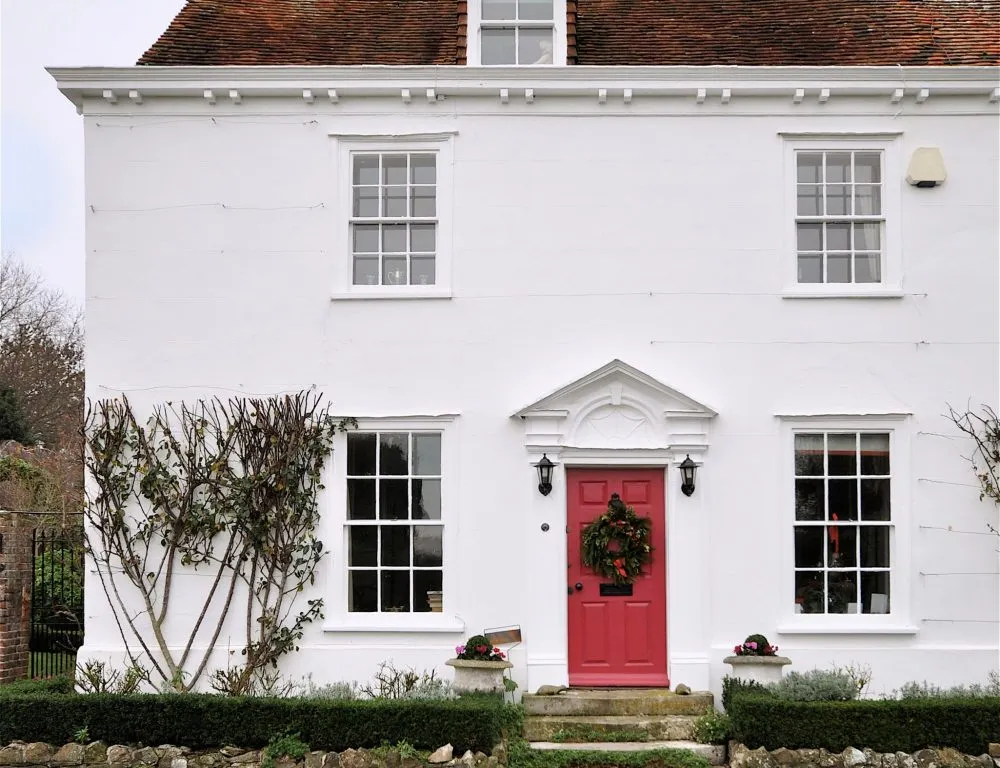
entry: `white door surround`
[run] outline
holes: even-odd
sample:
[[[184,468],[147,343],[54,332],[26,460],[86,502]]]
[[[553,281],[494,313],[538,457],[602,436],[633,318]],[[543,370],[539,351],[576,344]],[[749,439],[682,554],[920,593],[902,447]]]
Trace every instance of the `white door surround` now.
[[[533,493],[525,532],[537,587],[530,593],[534,604],[528,615],[547,618],[526,633],[528,691],[544,684],[566,685],[568,680],[568,631],[566,582],[566,468],[611,466],[664,467],[666,476],[666,540],[655,544],[668,556],[668,670],[672,683],[684,683],[696,690],[709,689],[709,607],[706,586],[709,582],[709,509],[702,504],[704,475],[700,467],[710,443],[709,426],[717,412],[628,364],[616,359],[513,414],[525,423],[526,473],[536,473],[531,465],[545,454],[557,464],[553,474],[553,489],[549,496]],[[699,466],[696,491],[690,498],[681,494],[677,467],[688,454]],[[550,525],[547,535],[536,535],[542,521]]]

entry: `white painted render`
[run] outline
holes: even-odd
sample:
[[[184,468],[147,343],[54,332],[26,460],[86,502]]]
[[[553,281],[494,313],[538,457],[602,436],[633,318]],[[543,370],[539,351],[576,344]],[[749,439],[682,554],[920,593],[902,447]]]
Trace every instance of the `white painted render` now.
[[[444,433],[445,594],[442,614],[363,616],[347,614],[343,571],[345,486],[342,441],[337,445],[325,494],[322,538],[330,550],[313,596],[327,600],[326,620],[309,627],[299,652],[285,659],[283,672],[320,681],[369,678],[380,660],[444,672],[454,645],[482,628],[519,623],[525,640],[511,655],[522,688],[566,681],[565,466],[664,466],[668,529],[658,548],[667,558],[670,681],[718,691],[726,654],[750,632],[764,632],[800,670],[855,661],[872,665],[876,693],[914,679],[945,683],[981,681],[998,666],[998,567],[995,508],[981,501],[946,406],[998,402],[999,131],[994,69],[578,68],[538,71],[466,68],[145,68],[52,71],[60,86],[82,111],[86,142],[87,236],[87,395],[95,399],[125,394],[141,409],[163,400],[319,389],[337,413],[361,418],[363,426],[440,426]],[[814,423],[848,427],[883,426],[893,434],[894,613],[806,623],[791,612],[792,428]],[[792,284],[787,142],[803,138],[887,141],[895,158],[884,185],[895,221],[899,274],[894,284],[860,297],[799,293]],[[449,279],[436,296],[407,300],[352,297],[348,287],[344,141],[444,141],[450,162],[437,175],[447,198]],[[92,578],[87,589],[87,638],[79,657],[122,657],[118,631]],[[908,159],[918,147],[938,147],[948,172],[943,186],[921,190],[905,183]],[[545,452],[558,463],[551,496],[540,496],[533,463]],[[614,411],[642,423],[633,432],[591,428],[594,414]],[[676,464],[689,454],[700,463],[694,495],[682,496]]]

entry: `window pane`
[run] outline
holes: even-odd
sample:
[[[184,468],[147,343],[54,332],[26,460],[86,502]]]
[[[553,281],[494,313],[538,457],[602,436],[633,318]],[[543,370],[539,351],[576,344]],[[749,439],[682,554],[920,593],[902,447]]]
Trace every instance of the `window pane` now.
[[[545,29],[532,29],[523,27],[519,30],[518,39],[518,63],[524,65],[541,64],[553,64],[553,32],[551,28]]]
[[[433,186],[416,186],[411,189],[411,216],[418,217],[431,218],[436,216],[436,188]]]
[[[407,475],[409,466],[408,459],[408,433],[384,433],[380,434],[379,449],[380,475]]]
[[[441,567],[443,546],[442,540],[443,530],[442,526],[413,526],[414,565],[420,567]]]
[[[856,454],[857,448],[857,434],[829,434],[828,439],[828,449],[829,453],[828,466],[830,475],[844,476],[857,474]]]
[[[829,479],[828,483],[829,503],[829,520],[834,521],[850,521],[857,520],[857,481],[853,479],[842,480],[838,479]]]
[[[494,65],[515,64],[515,33],[513,29],[503,28],[499,29],[481,29],[481,57],[483,65]]]
[[[353,248],[355,253],[377,253],[379,249],[379,226],[376,224],[353,224]]]
[[[353,211],[353,215],[357,217],[377,217],[379,214],[379,187],[354,187],[353,194],[354,198]]]
[[[377,571],[349,571],[349,612],[376,612],[378,607],[377,594]]]
[[[797,214],[803,216],[811,216],[822,215],[823,212],[822,203],[823,196],[822,187],[818,185],[803,185],[799,184],[797,190]]]
[[[825,596],[823,571],[806,571],[795,573],[795,601],[797,613],[825,613]]]
[[[832,185],[826,187],[826,206],[825,213],[830,216],[851,215],[851,187],[843,185]]]
[[[855,283],[875,283],[880,282],[880,262],[881,256],[877,253],[872,253],[868,254],[855,254]]]
[[[354,262],[353,285],[375,285],[379,284],[379,262],[378,257],[359,257],[355,256]]]
[[[859,613],[857,589],[857,573],[844,573],[832,572],[827,574],[828,594],[828,614]]]
[[[518,15],[521,20],[553,20],[553,0],[518,0]]]
[[[354,155],[354,161],[353,184],[358,185],[379,185],[379,159],[378,155]]]
[[[377,436],[373,433],[348,433],[347,438],[347,475],[352,476],[362,476],[375,475],[376,469],[376,450]]]
[[[823,283],[823,257],[819,254],[799,254],[798,259],[798,282],[803,283]]]
[[[824,438],[822,434],[795,434],[795,476],[824,476]]]
[[[854,225],[854,249],[860,251],[875,251],[881,248],[880,238],[881,232],[881,225],[878,223],[860,223]]]
[[[822,153],[810,153],[800,152],[796,154],[797,166],[797,181],[801,183],[822,183],[823,179],[822,174]]]
[[[797,246],[799,251],[823,251],[823,225],[818,223],[814,224],[806,223],[800,223],[796,225],[797,229]]]
[[[410,244],[409,251],[412,253],[427,253],[432,254],[435,252],[436,240],[436,224],[412,224],[410,227]]]
[[[826,529],[827,543],[827,562],[829,568],[857,567],[857,527],[850,525],[845,526],[830,526]]]
[[[861,577],[862,598],[863,612],[873,614],[885,614],[890,612],[890,576],[888,572],[878,572],[870,573],[862,572]]]
[[[380,479],[379,484],[379,518],[385,520],[404,520],[409,518],[408,484],[406,480],[392,480]]]
[[[823,535],[825,528],[821,526],[796,526],[795,531],[795,567],[800,568],[804,567],[813,568],[824,566],[823,541]]]
[[[386,253],[405,253],[407,250],[407,224],[382,224],[382,250]]]
[[[417,285],[435,285],[435,257],[415,257],[411,259],[411,275],[410,284]]]
[[[407,216],[407,186],[389,186],[383,188],[383,211],[382,215],[386,217],[403,218]]]
[[[349,526],[349,566],[376,566],[378,526]]]
[[[407,157],[404,153],[399,155],[382,155],[382,162],[383,169],[382,176],[382,185],[405,185],[407,182]]]
[[[485,20],[514,19],[516,15],[516,0],[482,0],[482,18]]]
[[[888,475],[890,471],[889,454],[890,443],[888,433],[878,433],[874,434],[862,434],[860,438],[861,470],[861,475]]]
[[[381,576],[381,610],[385,612],[409,612],[411,603],[410,598],[410,571],[382,571]]]
[[[829,254],[827,257],[827,282],[832,283],[847,283],[851,282],[851,268],[852,258],[850,254]]]
[[[383,263],[383,284],[388,285],[403,285],[407,284],[407,259],[403,257],[390,258],[386,257]]]
[[[415,154],[410,156],[410,180],[412,184],[430,184],[432,185],[436,183],[436,156],[433,154]]]
[[[381,527],[381,548],[380,565],[385,566],[394,566],[398,567],[410,565],[410,526],[395,526],[387,525]]]
[[[828,152],[826,155],[826,181],[828,184],[832,183],[851,182],[851,152]]]
[[[824,481],[820,479],[797,479],[795,483],[796,505],[796,520],[825,520],[825,502]]]
[[[831,223],[826,225],[826,237],[827,249],[831,251],[846,251],[851,249],[850,243],[851,223]]]
[[[375,491],[375,480],[361,480],[349,479],[347,483],[348,495],[348,519],[352,520],[367,519],[375,519],[376,496]]]
[[[866,526],[861,529],[861,567],[883,567],[888,568],[890,564],[890,528],[886,526]]]
[[[890,499],[890,479],[861,479],[861,496],[862,520],[875,521],[891,520]]]
[[[855,215],[881,215],[881,190],[879,186],[867,185],[857,185],[854,190],[855,200]]]
[[[413,434],[413,475],[441,475],[441,434]]]
[[[413,575],[414,589],[414,599],[413,604],[415,612],[430,612],[432,608],[432,602],[439,605],[442,597],[442,570],[434,571],[415,571]],[[436,595],[429,593],[437,593]]]
[[[441,480],[412,480],[413,519],[441,520]]]
[[[881,159],[879,153],[859,152],[855,154],[855,182],[881,182]]]

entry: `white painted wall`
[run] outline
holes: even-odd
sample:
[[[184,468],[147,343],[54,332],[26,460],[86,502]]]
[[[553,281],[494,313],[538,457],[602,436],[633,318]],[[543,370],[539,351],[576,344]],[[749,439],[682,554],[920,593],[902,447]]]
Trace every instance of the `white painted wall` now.
[[[339,105],[273,96],[208,106],[201,98],[147,98],[142,105],[85,100],[87,215],[87,391],[91,399],[126,393],[139,408],[168,399],[320,388],[338,413],[360,416],[457,414],[446,436],[460,446],[446,464],[446,514],[454,536],[446,610],[464,623],[465,632],[328,632],[314,625],[283,670],[317,680],[366,679],[382,658],[423,669],[442,666],[457,642],[484,627],[520,623],[526,640],[513,656],[522,686],[565,681],[565,619],[556,597],[564,592],[564,479],[560,467],[552,496],[539,497],[523,426],[511,413],[617,357],[716,410],[694,497],[679,496],[677,470],[668,469],[669,552],[692,567],[671,577],[671,632],[694,625],[700,647],[671,646],[673,681],[718,689],[725,654],[749,632],[765,632],[800,669],[854,661],[872,664],[876,692],[919,678],[941,683],[981,681],[998,663],[997,539],[983,534],[997,511],[980,501],[945,406],[998,402],[998,120],[986,96],[949,96],[893,105],[882,93],[793,104],[790,96],[735,97],[731,103],[648,97],[599,105],[594,97],[539,97],[533,104],[472,95],[403,105],[398,97],[342,98]],[[909,633],[778,635],[788,601],[780,593],[792,559],[780,551],[789,517],[787,432],[775,413],[910,412],[900,425],[911,459],[899,482],[909,504],[893,513],[908,532]],[[885,184],[901,205],[903,292],[901,299],[783,299],[786,220],[782,132],[897,132],[903,167]],[[405,301],[332,301],[336,270],[344,261],[335,134],[457,132],[453,140],[453,299]],[[85,657],[118,653],[121,644],[99,593],[88,589]],[[918,146],[941,147],[949,180],[937,189],[914,189],[903,182],[906,160]],[[321,538],[334,543],[314,598],[341,564],[343,500],[335,480],[321,502],[330,514]],[[343,473],[342,452],[331,470]]]

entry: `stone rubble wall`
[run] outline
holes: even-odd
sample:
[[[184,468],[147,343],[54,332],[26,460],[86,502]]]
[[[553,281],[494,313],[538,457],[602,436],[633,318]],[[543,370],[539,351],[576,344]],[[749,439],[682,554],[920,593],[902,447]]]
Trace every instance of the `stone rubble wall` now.
[[[729,758],[730,768],[1000,768],[1000,744],[989,744],[989,753],[977,757],[964,754],[952,748],[927,748],[912,754],[902,752],[890,753],[877,753],[870,749],[846,748],[842,753],[830,752],[824,749],[800,749],[794,750],[783,748],[769,751],[762,747],[752,750],[743,744],[734,741],[729,743]]]
[[[0,766],[7,768],[63,768],[78,766],[93,768],[260,768],[262,757],[261,750],[247,750],[229,746],[210,750],[196,750],[168,745],[138,748],[120,745],[109,746],[100,741],[87,744],[72,743],[57,747],[43,743],[14,742],[0,749]],[[503,768],[506,764],[506,747],[502,744],[495,747],[492,755],[468,752],[461,756],[453,756],[450,744],[431,754],[429,762],[413,757],[402,757],[398,751],[390,750],[384,756],[365,749],[350,749],[339,752],[310,751],[303,760],[280,759],[275,762],[275,768],[423,768],[427,766],[454,766],[462,768]]]

